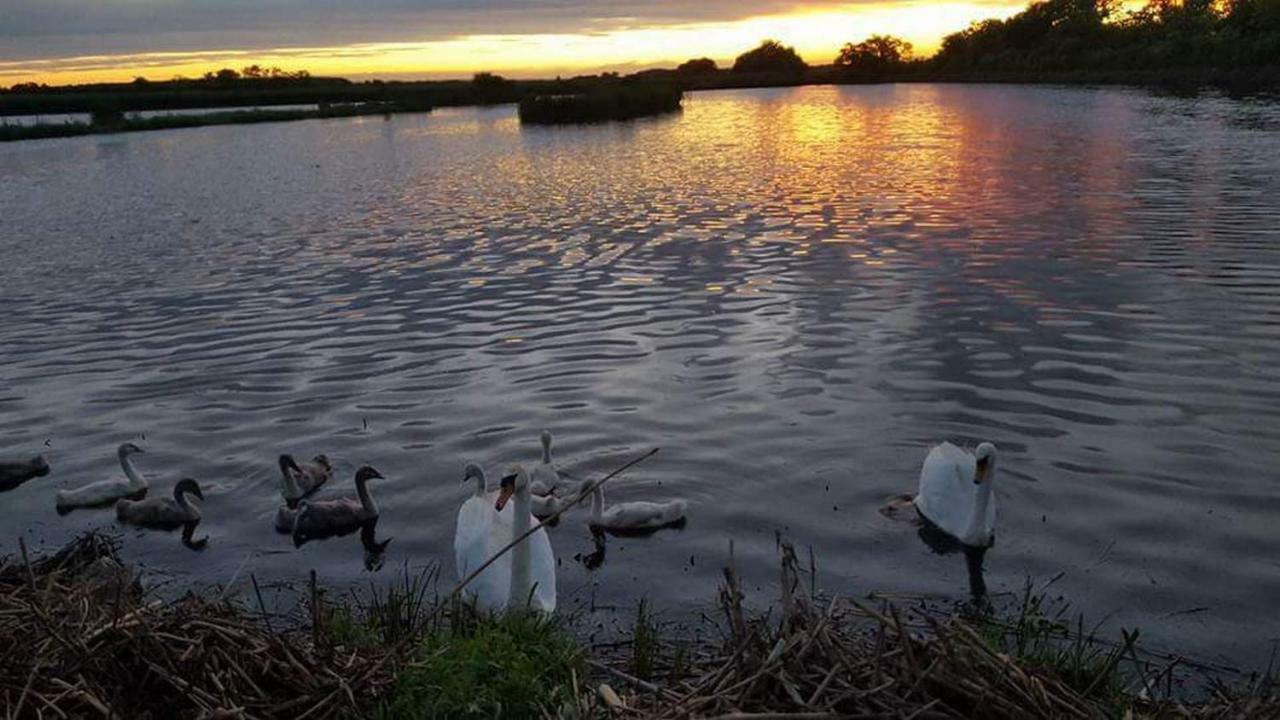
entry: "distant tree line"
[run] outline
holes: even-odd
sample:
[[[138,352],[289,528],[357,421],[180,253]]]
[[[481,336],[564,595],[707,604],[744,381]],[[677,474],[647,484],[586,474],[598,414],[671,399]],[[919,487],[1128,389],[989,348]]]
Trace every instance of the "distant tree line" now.
[[[720,68],[712,58],[693,58],[672,69],[653,69],[622,76],[614,72],[543,81],[511,81],[491,73],[477,73],[471,80],[410,83],[371,81],[358,84],[339,78],[314,78],[306,70],[291,71],[253,65],[237,70],[226,68],[206,73],[201,78],[154,81],[139,77],[131,83],[52,87],[31,82],[15,84],[0,101],[0,113],[81,110],[88,102],[74,95],[99,94],[129,97],[125,109],[198,106],[216,98],[219,103],[384,101],[388,94],[419,93],[436,105],[513,102],[547,91],[611,86],[620,83],[661,83],[681,90],[814,83],[1009,77],[1025,81],[1071,73],[1165,73],[1191,69],[1274,69],[1256,74],[1280,86],[1280,0],[1150,0],[1138,10],[1124,10],[1121,0],[1038,0],[1007,19],[986,19],[945,37],[933,57],[918,58],[909,42],[889,35],[873,35],[859,42],[845,44],[831,65],[812,67],[793,48],[771,39],[737,56],[730,68]],[[140,100],[139,90],[152,95],[150,100]],[[237,100],[226,96],[229,91],[243,96]]]
[[[15,84],[6,91],[13,93],[63,92],[69,89],[79,87],[99,88],[106,87],[146,91],[156,91],[175,88],[218,87],[260,85],[278,87],[295,85],[334,84],[348,84],[347,80],[340,78],[315,78],[306,70],[287,71],[277,67],[265,67],[255,64],[240,69],[226,68],[205,72],[201,77],[193,78],[178,75],[166,80],[154,80],[139,75],[129,83],[108,83],[85,86],[56,87],[34,82],[24,82]]]

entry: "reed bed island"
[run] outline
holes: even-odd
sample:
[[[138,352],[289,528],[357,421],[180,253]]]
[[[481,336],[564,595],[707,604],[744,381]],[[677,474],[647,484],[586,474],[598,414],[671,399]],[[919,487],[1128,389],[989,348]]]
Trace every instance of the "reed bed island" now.
[[[579,93],[536,95],[520,100],[518,107],[518,115],[521,123],[538,125],[577,124],[619,121],[680,112],[683,95],[682,91],[664,86],[652,86],[636,85],[601,89]]]

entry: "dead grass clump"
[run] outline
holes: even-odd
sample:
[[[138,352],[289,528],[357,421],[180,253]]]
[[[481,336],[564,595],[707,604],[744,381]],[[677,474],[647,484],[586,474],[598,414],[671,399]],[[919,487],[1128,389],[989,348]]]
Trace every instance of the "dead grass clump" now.
[[[0,647],[0,694],[8,717],[207,717],[326,718],[357,713],[387,680],[384,670],[389,654],[376,646],[319,648],[304,630],[273,631],[270,626],[233,605],[190,597],[174,602],[148,601],[132,572],[118,560],[113,539],[89,532],[56,554],[34,562],[25,553],[0,565]]]
[[[1005,652],[983,631],[959,616],[939,617],[916,612],[909,623],[890,605],[877,610],[854,600],[836,599],[819,601],[803,587],[794,551],[782,542],[781,599],[776,611],[752,616],[744,608],[742,590],[732,563],[725,571],[719,599],[724,637],[719,646],[701,647],[680,677],[663,686],[627,675],[625,659],[619,659],[608,671],[615,681],[625,682],[630,695],[603,688],[600,696],[616,718],[806,719],[848,717],[867,718],[1078,718],[1280,718],[1280,699],[1273,684],[1260,682],[1235,693],[1220,689],[1209,702],[1191,705],[1168,700],[1154,701],[1147,692],[1116,693],[1115,687],[1149,687],[1160,675],[1138,660],[1131,646],[1138,633],[1128,633],[1121,647],[1108,653],[1097,674],[1084,683],[1053,666]],[[1121,674],[1117,657],[1134,657],[1131,674]]]

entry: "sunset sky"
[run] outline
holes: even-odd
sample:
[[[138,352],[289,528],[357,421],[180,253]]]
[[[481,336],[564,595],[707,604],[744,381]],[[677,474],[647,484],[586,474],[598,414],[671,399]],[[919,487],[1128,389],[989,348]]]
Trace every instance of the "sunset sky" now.
[[[200,75],[211,69],[257,64],[360,79],[465,77],[476,71],[494,71],[514,78],[670,66],[691,57],[709,56],[723,63],[767,37],[794,45],[810,63],[829,63],[840,45],[877,33],[895,34],[914,43],[918,53],[930,54],[944,34],[963,28],[976,19],[1008,16],[1026,4],[1009,0],[947,0],[936,2],[886,0],[795,2],[774,0],[295,0],[0,0],[0,86],[27,81],[57,84]]]

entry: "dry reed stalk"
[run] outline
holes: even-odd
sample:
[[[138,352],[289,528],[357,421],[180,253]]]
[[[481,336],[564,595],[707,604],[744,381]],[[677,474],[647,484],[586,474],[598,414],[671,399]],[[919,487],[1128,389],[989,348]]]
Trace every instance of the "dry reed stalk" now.
[[[780,617],[752,617],[744,610],[741,583],[731,558],[718,595],[725,646],[707,650],[666,686],[629,684],[644,691],[625,696],[610,717],[663,719],[712,718],[739,720],[834,718],[911,718],[916,720],[1056,718],[1090,720],[1111,717],[1114,709],[1092,694],[1101,684],[1096,679],[1081,691],[1047,669],[1030,667],[998,651],[960,616],[941,620],[926,616],[912,626],[893,605],[881,612],[854,601],[831,601],[820,606],[799,577],[794,550],[781,540]],[[1221,698],[1198,706],[1134,701],[1135,718],[1280,718],[1280,700],[1271,684],[1240,699]],[[1143,680],[1149,688],[1168,668]],[[1123,650],[1136,660],[1131,640]]]

